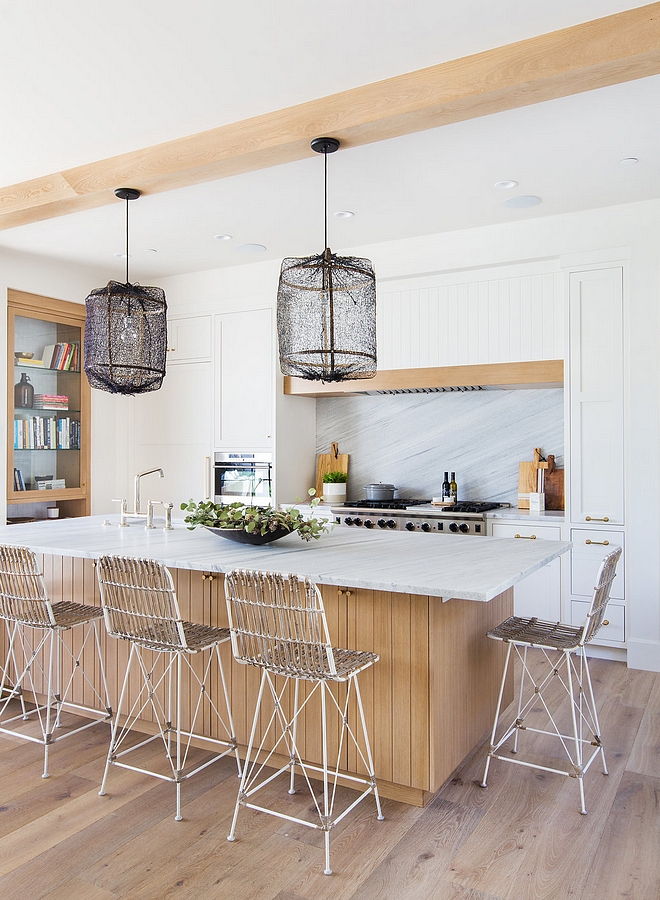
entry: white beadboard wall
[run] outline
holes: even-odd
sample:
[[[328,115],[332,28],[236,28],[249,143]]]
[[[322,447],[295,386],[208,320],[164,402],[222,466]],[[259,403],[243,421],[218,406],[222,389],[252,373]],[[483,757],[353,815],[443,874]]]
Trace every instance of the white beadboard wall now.
[[[480,364],[563,358],[565,345],[565,323],[562,299],[562,273],[541,271],[488,277],[472,273],[460,279],[454,274],[453,282],[422,285],[406,284],[394,289],[392,283],[379,286],[377,304],[378,365],[381,369]]]

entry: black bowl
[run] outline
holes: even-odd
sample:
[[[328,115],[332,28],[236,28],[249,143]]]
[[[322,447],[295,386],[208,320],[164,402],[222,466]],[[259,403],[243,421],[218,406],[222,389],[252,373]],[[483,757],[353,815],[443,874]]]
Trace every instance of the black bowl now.
[[[252,533],[238,529],[217,528],[209,526],[203,526],[209,531],[219,536],[236,542],[254,545],[261,545],[269,543],[284,537],[291,532],[283,528],[279,528],[273,531],[270,531],[263,535],[259,533]]]

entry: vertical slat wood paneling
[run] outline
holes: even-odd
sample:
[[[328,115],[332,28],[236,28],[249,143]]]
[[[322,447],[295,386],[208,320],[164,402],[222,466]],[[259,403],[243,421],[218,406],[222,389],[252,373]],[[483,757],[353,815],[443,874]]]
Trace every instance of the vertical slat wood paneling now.
[[[556,272],[541,272],[533,274],[509,275],[494,279],[491,274],[459,281],[403,290],[380,292],[378,298],[378,339],[379,367],[383,369],[449,365],[465,365],[561,358],[565,355],[563,283],[561,274]]]
[[[381,658],[372,668],[359,676],[377,776],[385,791],[419,804],[428,791],[434,792],[487,730],[493,710],[502,654],[501,644],[486,639],[485,632],[508,614],[512,591],[488,604],[453,601],[444,605],[438,599],[418,596],[322,586],[332,641],[337,646],[377,652]],[[202,579],[202,572],[172,571],[183,617],[223,627],[227,622],[222,575]],[[257,668],[234,663],[227,644],[222,647],[238,741],[246,745],[260,678]],[[93,562],[48,557],[45,568],[49,585],[61,596],[71,590],[73,598],[99,602]],[[103,627],[104,650],[112,703],[115,708],[128,656],[129,642],[107,638]],[[300,721],[300,747],[309,761],[321,762],[319,703],[315,697]],[[345,750],[343,764],[349,771],[363,770],[354,751]],[[212,694],[223,707],[218,675],[212,681]],[[135,698],[141,682],[137,670],[131,684],[131,698]],[[332,747],[337,735],[337,722],[333,715],[329,738]],[[184,713],[188,715],[194,696],[187,692]],[[219,736],[207,717],[202,721],[214,736]],[[149,730],[151,715],[145,711],[145,730]],[[339,696],[344,696],[346,686],[340,685]],[[356,724],[355,709],[351,714],[351,723]]]

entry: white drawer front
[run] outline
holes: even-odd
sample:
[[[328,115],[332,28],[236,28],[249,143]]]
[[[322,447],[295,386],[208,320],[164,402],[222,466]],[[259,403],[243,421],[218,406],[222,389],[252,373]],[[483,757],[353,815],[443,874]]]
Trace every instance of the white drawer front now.
[[[610,603],[607,607],[605,621],[610,624],[603,625],[593,640],[594,644],[605,644],[625,642],[625,607]],[[589,602],[578,601],[572,600],[571,605],[571,619],[573,625],[584,625],[589,608]]]
[[[571,552],[571,595],[592,597],[599,566],[605,556],[616,546],[624,547],[624,533],[620,531],[575,529],[571,529],[571,539],[573,546]],[[610,597],[614,600],[625,600],[624,586],[625,582],[624,555],[622,555],[617,566],[617,574],[612,585]]]
[[[561,529],[556,526],[537,525],[537,523],[513,524],[503,524],[494,522],[492,526],[492,537],[528,539],[561,540]]]

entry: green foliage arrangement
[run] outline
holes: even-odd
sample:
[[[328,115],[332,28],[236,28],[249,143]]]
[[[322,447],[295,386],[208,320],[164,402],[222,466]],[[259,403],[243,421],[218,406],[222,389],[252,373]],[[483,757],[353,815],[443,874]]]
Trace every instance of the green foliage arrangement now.
[[[348,473],[340,471],[331,471],[327,472],[323,475],[323,483],[348,483]]]
[[[251,506],[238,502],[225,505],[206,500],[196,504],[192,499],[187,503],[181,503],[181,509],[187,512],[184,520],[190,531],[199,526],[245,531],[263,535],[274,531],[297,532],[301,538],[306,541],[319,538],[326,525],[325,521],[313,517],[305,518],[299,509],[294,506],[288,509],[276,509],[271,506]],[[309,506],[316,507],[320,502],[318,498],[313,498]],[[315,495],[314,489],[310,489],[310,497]]]

